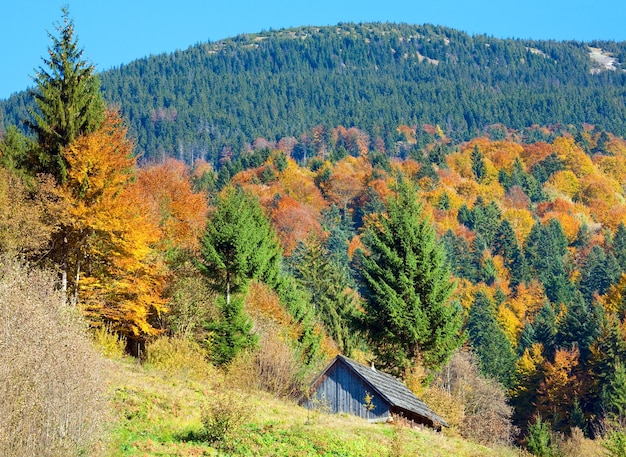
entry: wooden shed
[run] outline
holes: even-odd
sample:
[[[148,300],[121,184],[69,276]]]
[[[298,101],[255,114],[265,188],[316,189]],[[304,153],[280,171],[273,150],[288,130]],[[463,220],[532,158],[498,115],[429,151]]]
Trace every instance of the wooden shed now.
[[[367,419],[372,422],[383,422],[394,416],[399,416],[411,422],[439,429],[443,426],[449,427],[446,421],[439,416],[413,394],[402,382],[390,375],[359,363],[342,355],[338,355],[311,385],[311,394],[305,404],[308,408],[323,407],[327,408],[334,413],[347,413]]]

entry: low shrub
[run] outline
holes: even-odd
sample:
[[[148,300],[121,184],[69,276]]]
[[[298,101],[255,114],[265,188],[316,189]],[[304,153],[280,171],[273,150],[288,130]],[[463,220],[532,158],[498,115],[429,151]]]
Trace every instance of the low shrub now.
[[[55,275],[30,268],[14,260],[0,259],[0,456],[33,457],[91,455],[100,437],[107,415],[106,388],[107,363],[97,351],[76,308],[68,306],[61,292],[55,288]]]
[[[282,335],[279,327],[269,322],[261,326],[257,325],[256,331],[259,336],[259,344],[255,350],[241,353],[227,366],[229,383],[241,389],[247,390],[260,389],[270,393],[277,397],[288,398],[297,398],[303,391],[303,368],[298,358],[296,351]]]
[[[186,339],[173,337],[161,337],[146,343],[145,358],[145,362],[155,368],[171,375],[183,376],[187,376],[193,379],[205,379],[213,374],[213,368],[205,357],[205,353],[199,344]]]
[[[465,437],[486,445],[510,445],[517,431],[511,422],[512,408],[507,402],[507,395],[504,387],[494,380],[485,378],[480,375],[477,364],[472,354],[460,351],[453,356],[448,365],[444,367],[435,379],[431,387],[447,393],[453,399],[453,403],[439,402],[444,407],[443,418],[447,418],[445,407],[450,414],[451,423],[457,426],[461,436]],[[442,400],[442,395],[437,396],[435,392],[431,392],[431,400]],[[424,397],[430,396],[425,392]]]
[[[216,447],[225,450],[232,449],[238,439],[241,428],[247,419],[253,415],[250,404],[246,397],[236,391],[217,388],[212,394],[208,395],[202,414],[201,418],[203,426],[202,433],[202,438]]]
[[[106,326],[101,326],[94,331],[93,334],[94,341],[96,348],[100,350],[101,354],[107,358],[112,359],[122,359],[126,354],[126,339],[122,336],[110,330],[110,328]]]

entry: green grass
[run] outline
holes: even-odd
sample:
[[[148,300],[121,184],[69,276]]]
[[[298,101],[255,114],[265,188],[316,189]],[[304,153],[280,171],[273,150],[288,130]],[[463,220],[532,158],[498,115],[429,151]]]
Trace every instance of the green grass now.
[[[110,428],[107,456],[217,456],[226,455],[291,457],[296,456],[328,456],[341,457],[364,456],[402,456],[417,455],[425,457],[446,456],[515,456],[520,454],[514,449],[491,449],[460,439],[426,429],[417,430],[385,424],[371,424],[361,419],[346,415],[332,415],[316,411],[310,412],[295,403],[276,399],[263,392],[242,393],[225,390],[223,376],[213,369],[205,377],[168,374],[128,360],[115,362],[112,400],[115,418]],[[220,394],[232,395],[233,401],[243,402],[245,414],[243,423],[230,440],[219,448],[203,441],[202,413],[206,400]]]

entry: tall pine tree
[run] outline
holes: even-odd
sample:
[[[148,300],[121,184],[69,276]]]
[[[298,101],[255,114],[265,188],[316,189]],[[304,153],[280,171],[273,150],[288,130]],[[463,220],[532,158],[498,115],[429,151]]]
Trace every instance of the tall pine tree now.
[[[50,173],[60,182],[64,182],[66,177],[66,163],[61,152],[79,136],[95,131],[104,120],[105,106],[100,90],[100,82],[95,73],[95,67],[82,59],[83,50],[79,48],[78,43],[74,35],[74,25],[67,8],[62,8],[62,22],[56,25],[58,36],[48,33],[53,45],[48,50],[48,58],[43,59],[44,65],[37,70],[35,78],[36,89],[30,92],[36,103],[36,109],[30,110],[34,120],[25,122],[37,134],[38,146],[32,158],[33,173]]]
[[[224,295],[227,307],[230,303],[231,294],[244,291],[251,280],[260,280],[275,288],[279,278],[282,255],[276,235],[257,198],[245,192],[240,188],[228,187],[218,197],[215,209],[209,218],[206,230],[201,239],[201,250],[202,258],[199,267],[214,289]]]
[[[461,332],[462,318],[461,309],[449,301],[454,287],[446,262],[444,247],[437,241],[434,229],[423,213],[422,206],[416,199],[414,188],[404,180],[400,180],[395,195],[390,197],[387,203],[387,211],[368,227],[363,241],[369,254],[362,259],[362,271],[365,289],[366,303],[365,307],[367,332],[379,362],[388,369],[400,374],[405,367],[418,362],[429,368],[436,369],[442,366],[463,341],[464,337]]]
[[[496,379],[504,385],[510,388],[511,378],[515,369],[515,354],[510,342],[496,320],[492,303],[488,297],[482,292],[478,292],[471,307],[467,324],[469,340],[477,354],[481,373],[485,375]]]

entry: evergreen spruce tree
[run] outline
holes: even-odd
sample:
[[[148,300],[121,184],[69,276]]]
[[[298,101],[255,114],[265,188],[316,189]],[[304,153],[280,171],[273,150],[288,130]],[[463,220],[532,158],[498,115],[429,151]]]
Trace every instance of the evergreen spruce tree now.
[[[612,284],[617,282],[619,278],[619,265],[614,255],[610,251],[607,255],[600,246],[595,245],[588,254],[581,269],[581,275],[579,289],[588,303],[592,301],[594,294],[600,295],[604,295],[610,286]]]
[[[282,254],[275,233],[256,197],[245,193],[242,189],[230,187],[222,192],[217,201],[215,211],[210,215],[205,232],[201,239],[201,251],[202,259],[198,266],[213,288],[225,296],[226,306],[230,304],[231,294],[245,291],[250,280],[261,280],[273,288],[278,284]]]
[[[626,226],[622,221],[616,230],[615,234],[612,241],[613,252],[617,260],[620,269],[622,273],[626,273]]]
[[[484,161],[484,157],[476,144],[472,150],[471,157],[471,163],[472,171],[475,177],[477,182],[481,183],[485,177],[487,172],[487,169]]]
[[[553,305],[546,301],[546,302],[535,318],[533,325],[535,341],[542,344],[544,348],[544,353],[550,357],[554,354],[555,348],[555,340],[557,331],[556,316]]]
[[[209,332],[210,350],[212,361],[217,365],[221,366],[228,363],[243,350],[251,348],[257,345],[258,336],[252,333],[253,324],[251,320],[244,311],[244,301],[242,297],[238,297],[227,303],[223,297],[219,297],[217,304],[220,313],[219,318],[215,321],[208,324],[207,329]]]
[[[9,126],[6,130],[0,141],[0,166],[12,171],[16,171],[21,174],[26,173],[28,166],[28,157],[29,153],[34,147],[32,140],[23,134],[14,126]]]
[[[55,27],[59,35],[48,34],[52,41],[52,45],[48,50],[49,57],[42,60],[47,68],[40,67],[35,76],[36,89],[30,93],[35,98],[36,108],[31,110],[33,121],[27,121],[27,125],[36,133],[38,144],[32,163],[34,173],[50,173],[60,182],[65,182],[66,165],[62,155],[62,149],[71,143],[80,135],[93,132],[100,126],[104,119],[105,105],[100,90],[99,78],[95,74],[95,67],[82,59],[83,50],[79,47],[74,35],[74,25],[67,8],[62,8],[62,22]]]
[[[379,219],[368,227],[363,241],[369,254],[361,259],[366,301],[365,307],[367,332],[374,351],[380,363],[388,369],[400,373],[409,365],[419,362],[428,368],[437,369],[443,365],[465,339],[461,332],[462,316],[460,308],[449,302],[454,286],[446,263],[444,249],[437,241],[433,226],[424,216],[421,204],[417,202],[414,189],[406,180],[399,180],[396,195],[389,198],[386,213],[380,215]]]
[[[626,418],[626,368],[622,362],[617,362],[614,367],[613,371],[608,378],[608,383],[604,387],[602,394],[604,408],[612,418],[622,420]]]
[[[495,234],[493,243],[494,253],[503,257],[505,267],[509,270],[510,276],[510,285],[515,290],[522,282],[526,280],[526,264],[525,259],[521,251],[511,223],[505,219],[499,226]]]
[[[469,340],[478,357],[480,371],[483,375],[494,378],[504,385],[510,387],[512,375],[515,369],[515,354],[511,344],[496,320],[492,304],[488,297],[482,292],[478,292],[475,297],[469,313],[467,327]]]
[[[211,333],[211,350],[214,362],[221,365],[230,362],[241,350],[255,346],[257,337],[251,333],[252,324],[243,308],[244,299],[241,294],[231,299],[232,294],[242,293],[244,296],[250,280],[259,280],[276,289],[280,280],[280,263],[282,256],[276,235],[256,198],[239,188],[227,187],[218,198],[214,212],[210,215],[205,232],[201,239],[201,260],[197,265],[214,289],[223,295],[218,300],[220,318],[215,322],[208,324],[207,328]]]
[[[600,307],[591,305],[585,301],[581,293],[576,290],[573,300],[567,304],[567,310],[564,318],[559,322],[555,338],[556,346],[563,348],[571,348],[575,346],[579,348],[580,352],[580,359],[584,362],[588,360],[591,346],[599,334],[602,317],[600,313]]]
[[[523,354],[525,350],[531,348],[532,345],[537,342],[535,334],[535,330],[533,324],[530,322],[526,322],[522,331],[520,335],[519,340],[517,351],[519,355]]]
[[[538,221],[533,227],[526,241],[525,252],[528,265],[530,269],[544,285],[546,294],[552,303],[563,303],[572,299],[573,288],[569,281],[565,265],[565,258],[567,254],[568,241],[558,220],[552,219],[544,226]]]
[[[331,254],[318,239],[309,239],[306,244],[300,244],[292,256],[292,262],[295,275],[309,292],[316,314],[323,324],[329,336],[333,338],[342,353],[349,356],[355,344],[357,313],[356,298],[355,294],[349,290],[347,277],[334,262],[330,261]]]
[[[593,383],[594,388],[590,395],[596,403],[595,410],[600,415],[607,415],[626,413],[626,402],[622,404],[623,411],[616,411],[614,402],[616,400],[611,398],[614,390],[620,392],[621,375],[617,374],[621,370],[626,371],[626,342],[623,337],[622,322],[616,314],[608,314],[602,321],[599,334],[593,346],[590,372],[595,379]]]
[[[530,453],[538,457],[552,457],[557,455],[556,445],[553,442],[552,435],[549,423],[542,420],[540,416],[537,416],[536,421],[528,425],[527,449]]]
[[[472,250],[469,244],[465,238],[457,235],[452,230],[448,230],[443,236],[441,240],[447,254],[447,259],[454,276],[466,279],[474,283],[478,282],[480,263],[476,261],[479,260]]]

